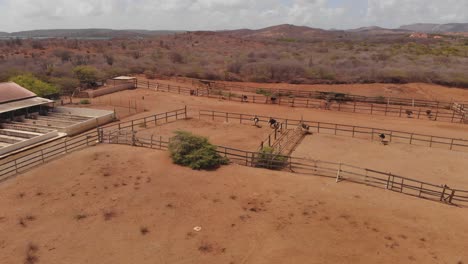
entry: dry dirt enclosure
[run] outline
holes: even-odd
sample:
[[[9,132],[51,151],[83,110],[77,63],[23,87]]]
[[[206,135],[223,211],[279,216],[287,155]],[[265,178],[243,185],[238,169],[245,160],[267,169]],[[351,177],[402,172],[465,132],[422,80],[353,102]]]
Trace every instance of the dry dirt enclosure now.
[[[279,263],[466,263],[468,256],[466,245],[468,238],[468,215],[464,209],[409,197],[392,192],[344,182],[337,184],[327,178],[313,177],[230,165],[213,172],[200,172],[172,165],[167,152],[117,145],[101,145],[76,152],[28,172],[0,185],[0,255],[4,264],[24,263],[27,256],[35,258],[40,263]],[[196,226],[203,228],[198,233],[192,229]]]
[[[70,154],[22,174],[0,184],[0,263],[181,263],[273,264],[277,263],[467,263],[468,219],[467,208],[460,208],[344,181],[336,184],[334,179],[244,167],[232,164],[215,171],[201,172],[173,165],[167,152],[129,146],[100,144]],[[212,118],[198,115],[201,109],[353,125],[382,128],[453,138],[468,138],[467,125],[279,106],[247,104],[138,89],[112,94],[113,98],[136,100],[146,111],[127,117],[123,115],[125,108],[115,108],[122,112],[121,122],[187,107],[190,118],[155,127],[137,127],[137,136],[170,138],[175,130],[185,130],[207,137],[213,144],[254,151],[272,130],[264,123],[262,128],[253,127],[253,122],[240,123],[238,119]],[[468,153],[396,143],[384,146],[377,141],[348,137],[312,133],[294,151],[293,156],[345,163],[361,167],[391,172],[402,176],[461,189],[468,189],[467,168]],[[113,105],[97,105],[111,110]],[[193,230],[199,225],[200,231]]]
[[[206,137],[214,144],[227,147],[250,151],[257,151],[260,146],[260,142],[266,138],[272,131],[267,125],[260,128],[252,125],[246,125],[230,122],[203,120],[193,118],[185,120],[181,120],[160,126],[149,128],[143,128],[137,132],[137,136],[148,138],[152,136],[157,140],[161,135],[165,141],[166,140],[175,135],[174,132],[179,130],[192,132],[193,134]]]
[[[435,184],[446,184],[451,187],[458,189],[468,189],[468,180],[466,172],[468,171],[468,152],[464,152],[452,151],[444,149],[423,147],[399,143],[391,143],[385,147],[379,140],[371,141],[364,139],[321,134],[307,135],[291,156],[330,161],[339,162],[356,166],[392,173],[397,175]]]

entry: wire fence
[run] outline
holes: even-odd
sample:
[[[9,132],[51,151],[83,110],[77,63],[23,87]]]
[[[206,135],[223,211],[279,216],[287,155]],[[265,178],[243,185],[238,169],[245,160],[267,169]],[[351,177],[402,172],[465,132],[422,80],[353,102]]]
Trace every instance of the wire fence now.
[[[311,96],[303,97],[296,97],[295,95],[283,96],[281,92],[280,95],[269,96],[250,94],[239,94],[229,91],[219,90],[207,87],[186,87],[147,81],[138,81],[138,87],[161,92],[165,92],[195,96],[199,96],[237,102],[295,107],[320,109],[325,110],[344,112],[365,114],[394,117],[456,123],[468,123],[468,116],[465,111],[458,111],[459,107],[465,108],[463,105],[445,102],[427,101],[424,100],[407,102],[400,98],[387,98],[386,101],[382,99],[378,102],[372,101],[368,96],[360,100],[358,96],[342,99],[336,98],[333,100],[328,100],[316,92],[306,92]],[[248,91],[253,93],[255,91]]]
[[[380,128],[376,128],[356,126],[332,123],[313,121],[287,119],[274,117],[272,118],[283,124],[284,129],[291,127],[296,127],[302,124],[309,126],[309,131],[313,133],[319,133],[336,135],[341,136],[349,136],[355,138],[374,140],[380,140],[383,134],[389,143],[401,143],[436,148],[440,148],[457,151],[468,151],[468,140],[435,136],[384,129]],[[242,124],[253,124],[254,118],[258,118],[258,122],[268,124],[271,117],[238,113],[224,112],[209,110],[200,110],[199,113],[200,118],[208,118],[212,120],[224,120],[222,121],[237,120]]]

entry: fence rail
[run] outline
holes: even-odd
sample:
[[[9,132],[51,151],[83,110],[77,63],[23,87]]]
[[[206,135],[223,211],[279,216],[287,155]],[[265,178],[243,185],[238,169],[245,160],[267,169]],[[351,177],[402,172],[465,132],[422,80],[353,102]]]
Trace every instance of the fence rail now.
[[[267,123],[272,118],[282,123],[284,128],[287,129],[292,126],[296,127],[303,123],[309,125],[309,131],[319,133],[343,136],[350,136],[356,138],[372,140],[380,140],[379,135],[384,134],[390,143],[399,143],[445,149],[459,151],[468,151],[468,140],[435,136],[391,130],[379,128],[364,127],[340,124],[314,121],[287,119],[276,117],[271,117],[237,113],[215,111],[211,110],[200,110],[199,113],[200,118],[205,117],[214,120],[222,118],[224,121],[237,120],[241,123],[249,123],[253,124],[252,120],[256,117],[259,119],[259,123]]]
[[[90,132],[71,138],[69,138],[49,144],[44,148],[28,152],[20,153],[12,157],[7,157],[0,160],[0,182],[10,177],[36,166],[47,162],[53,159],[66,154],[72,151],[80,149],[88,146],[92,146],[104,141],[103,134],[106,133],[111,133],[112,131],[130,128],[134,132],[137,128],[163,124],[174,121],[187,117],[187,111],[186,107],[181,109],[153,115],[125,122],[121,122],[116,124],[110,124],[99,128]],[[166,144],[161,143],[159,146],[168,148]]]
[[[156,126],[157,125],[167,123],[178,120],[181,118],[187,118],[187,107],[184,108],[148,116],[124,122],[120,122],[115,124],[110,124],[99,128],[105,131],[112,130],[120,130],[130,128],[133,132],[138,128],[146,128],[152,125]]]
[[[464,206],[468,206],[468,191],[453,189],[445,185],[438,185],[408,178],[388,173],[354,166],[341,163],[331,162],[271,154],[252,152],[218,145],[216,151],[221,155],[227,158],[233,163],[245,166],[278,170],[287,170],[291,172],[299,174],[319,176],[333,179],[337,182],[346,181],[357,183],[388,190],[433,201],[437,201],[453,205]],[[135,133],[127,131],[120,135],[117,140],[109,134],[105,143],[122,144],[154,149],[167,150],[169,143],[169,139],[164,139],[161,137],[136,137]]]
[[[94,129],[94,131],[71,138],[67,138],[62,141],[53,143],[45,148],[17,156],[13,159],[7,158],[0,160],[0,181],[6,180],[8,178],[36,166],[47,162],[53,159],[79,149],[89,146],[97,144],[98,134]]]
[[[273,105],[319,109],[344,112],[366,114],[394,117],[458,123],[468,123],[468,116],[463,112],[455,111],[453,103],[429,101],[417,104],[411,101],[411,104],[405,104],[394,98],[378,103],[365,99],[360,100],[356,99],[350,100],[336,100],[328,102],[319,96],[298,97],[282,96],[273,96],[236,94],[231,91],[218,90],[207,88],[198,88],[177,86],[155,82],[145,81],[147,82],[139,81],[137,86],[140,88],[151,89],[156,91],[174,93],[195,96],[200,96],[244,103],[266,104]]]

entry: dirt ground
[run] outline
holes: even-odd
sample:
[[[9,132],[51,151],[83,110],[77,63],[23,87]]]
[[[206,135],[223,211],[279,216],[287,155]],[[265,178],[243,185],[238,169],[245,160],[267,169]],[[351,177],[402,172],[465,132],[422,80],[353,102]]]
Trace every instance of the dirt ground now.
[[[115,145],[100,145],[74,153],[28,172],[0,185],[0,255],[4,264],[25,263],[27,257],[36,259],[40,263],[246,263],[466,263],[468,256],[465,243],[468,239],[467,215],[466,210],[347,182],[336,183],[328,178],[296,175],[231,165],[209,172],[200,172],[172,165],[167,152]],[[198,225],[202,231],[193,231]]]
[[[340,162],[357,166],[364,168],[370,168],[385,172],[390,172],[397,175],[436,184],[445,184],[456,189],[468,190],[468,180],[466,172],[468,171],[468,153],[452,151],[443,149],[422,147],[416,147],[412,145],[393,143],[385,146],[378,141],[373,142],[368,140],[339,136],[319,134],[307,135],[291,156],[315,159],[326,161]]]
[[[468,210],[348,182],[335,183],[332,179],[230,165],[211,172],[199,172],[173,165],[167,152],[117,145],[97,145],[71,154],[17,176],[0,184],[0,263],[26,263],[27,258],[38,261],[29,263],[225,263],[233,264],[264,263],[468,263],[466,244],[468,240]],[[468,125],[420,120],[268,105],[247,104],[138,89],[112,94],[113,98],[135,101],[145,111],[127,117],[125,108],[120,109],[124,121],[177,109],[187,106],[191,119],[139,131],[139,135],[155,135],[170,136],[176,129],[184,129],[209,138],[212,143],[250,150],[256,149],[269,132],[269,127],[260,129],[236,120],[211,122],[208,117],[198,120],[198,110],[204,109],[381,128],[433,135],[468,139]],[[400,144],[380,145],[376,142],[337,136],[315,135],[306,138],[293,155],[326,160],[391,172],[407,177],[468,189],[467,171],[467,153]],[[446,96],[457,96],[460,91],[446,88]],[[99,108],[110,109],[114,107],[100,105]],[[97,107],[93,104],[83,107]]]
[[[123,121],[151,115],[151,114],[164,112],[188,106],[189,116],[198,117],[198,111],[202,109],[259,115],[296,119],[300,119],[324,122],[379,128],[439,136],[446,137],[463,138],[468,139],[468,126],[465,124],[431,121],[422,119],[414,119],[375,115],[340,112],[314,109],[296,108],[274,105],[265,105],[236,102],[199,97],[187,96],[162,92],[156,92],[144,89],[136,89],[138,90],[120,92],[113,95],[115,97],[121,97],[138,100],[138,105],[142,106],[146,111],[132,116],[120,119]],[[95,107],[91,105],[87,107]]]
[[[468,102],[468,90],[466,89],[449,87],[432,84],[420,83],[398,84],[383,84],[379,83],[373,84],[352,84],[330,85],[323,84],[307,85],[300,85],[284,83],[260,83],[238,82],[219,82],[228,85],[237,85],[249,87],[279,89],[287,89],[309,91],[318,91],[339,92],[365,96],[378,97],[378,96],[403,98],[412,99],[419,99],[439,101],[458,102]],[[158,82],[174,85],[185,86],[192,86],[191,82],[184,83],[174,80],[158,80]]]
[[[244,125],[236,123],[230,123],[216,121],[214,122],[208,120],[191,119],[187,120],[181,120],[171,123],[138,131],[137,136],[141,136],[149,138],[152,134],[155,138],[161,136],[166,140],[174,135],[174,132],[179,130],[191,132],[196,135],[200,135],[208,138],[211,143],[218,145],[242,150],[255,151],[259,150],[260,143],[267,138],[268,134],[272,132],[272,131],[269,127],[265,126],[261,128],[251,125]]]

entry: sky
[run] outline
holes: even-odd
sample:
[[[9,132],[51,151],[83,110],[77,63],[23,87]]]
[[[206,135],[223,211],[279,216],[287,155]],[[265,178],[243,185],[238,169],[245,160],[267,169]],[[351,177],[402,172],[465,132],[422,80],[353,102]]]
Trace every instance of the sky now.
[[[216,30],[246,28],[256,29],[279,24],[293,24],[328,29],[348,29],[369,26],[378,26],[390,28],[395,28],[401,25],[416,23],[468,23],[468,0],[0,0],[0,31],[12,32],[17,31],[39,29],[66,28],[102,28],[125,29],[180,30]]]

